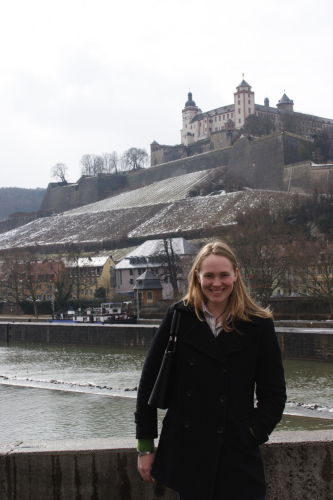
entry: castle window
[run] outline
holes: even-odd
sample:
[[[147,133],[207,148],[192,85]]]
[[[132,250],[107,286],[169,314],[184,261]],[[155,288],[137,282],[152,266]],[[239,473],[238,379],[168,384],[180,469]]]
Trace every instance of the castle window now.
[[[238,100],[238,105],[240,105],[240,100]]]
[[[238,122],[241,123],[241,119],[238,119]]]
[[[242,113],[241,112],[240,108],[238,108],[238,114]]]
[[[251,108],[248,108],[248,112],[251,113]]]
[[[250,99],[248,99],[248,104],[250,104]]]
[[[233,113],[231,113],[231,118],[233,118]]]
[[[227,118],[229,119],[229,114],[227,114]]]
[[[224,116],[223,114],[223,120],[227,119],[226,118],[225,114]]]
[[[219,121],[221,121],[221,114],[219,117]]]

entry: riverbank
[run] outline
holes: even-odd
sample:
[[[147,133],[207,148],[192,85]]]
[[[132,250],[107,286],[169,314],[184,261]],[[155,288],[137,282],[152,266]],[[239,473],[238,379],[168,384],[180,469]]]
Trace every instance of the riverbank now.
[[[159,325],[146,325],[142,324],[134,325],[109,325],[87,324],[36,322],[0,322],[0,342],[10,345],[25,343],[88,345],[122,347],[148,347]],[[333,361],[333,328],[313,328],[285,326],[277,326],[276,329],[279,339],[283,356],[287,358],[312,360]]]
[[[176,500],[175,493],[159,485],[152,485],[141,481],[136,469],[137,460],[134,439],[100,439],[96,440],[19,443],[0,448],[0,500],[92,500],[157,500]],[[331,431],[313,431],[311,432],[287,432],[273,433],[270,443],[261,446],[268,486],[267,500],[327,500],[333,497],[333,443]]]

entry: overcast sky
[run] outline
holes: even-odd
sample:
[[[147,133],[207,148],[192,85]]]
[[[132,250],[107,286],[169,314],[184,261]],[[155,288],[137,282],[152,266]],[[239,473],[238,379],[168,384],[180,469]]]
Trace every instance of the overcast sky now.
[[[332,84],[333,80],[332,57],[332,0],[240,0],[233,2],[218,0],[47,0],[0,0],[0,128],[1,186],[46,187],[51,180],[50,168],[59,161],[67,165],[69,181],[76,181],[80,175],[80,158],[86,153],[122,152],[133,146],[148,149],[153,139],[162,144],[180,143],[181,112],[190,89],[198,106],[204,111],[232,103],[235,89],[242,79],[243,74],[255,93],[255,102],[263,104],[266,95],[274,107],[284,92],[295,102],[294,110],[333,118]]]

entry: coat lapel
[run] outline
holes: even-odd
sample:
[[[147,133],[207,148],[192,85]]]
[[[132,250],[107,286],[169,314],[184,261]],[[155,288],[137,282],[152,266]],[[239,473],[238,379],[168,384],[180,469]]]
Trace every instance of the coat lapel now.
[[[216,337],[213,334],[207,323],[198,319],[193,311],[183,307],[176,308],[181,312],[181,321],[180,330],[178,336],[178,340],[189,344],[201,352],[220,362],[224,362],[226,357],[240,350],[244,348],[243,335],[234,330],[231,332],[222,333]]]

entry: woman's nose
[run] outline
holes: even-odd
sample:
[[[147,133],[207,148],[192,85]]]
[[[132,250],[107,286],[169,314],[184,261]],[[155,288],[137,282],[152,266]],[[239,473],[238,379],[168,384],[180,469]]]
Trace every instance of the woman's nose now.
[[[213,279],[213,285],[215,286],[219,286],[221,283],[221,279],[217,276],[216,275]]]

